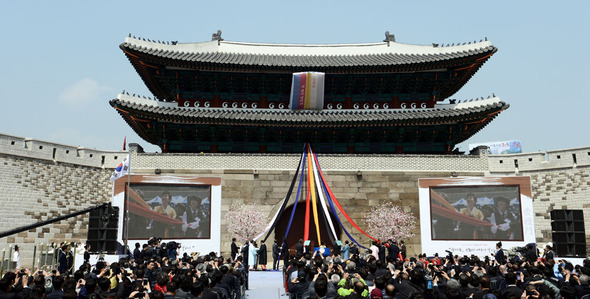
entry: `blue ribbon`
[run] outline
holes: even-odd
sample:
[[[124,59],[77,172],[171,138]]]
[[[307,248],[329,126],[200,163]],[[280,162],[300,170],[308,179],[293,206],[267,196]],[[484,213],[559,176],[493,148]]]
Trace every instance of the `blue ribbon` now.
[[[298,202],[300,197],[300,193],[302,185],[303,175],[305,172],[306,166],[306,160],[307,154],[306,156],[307,151],[307,147],[305,147],[303,155],[303,168],[301,171],[299,183],[296,197],[294,205],[291,214],[288,224],[287,229],[284,236],[283,242],[285,242],[287,238],[293,220],[297,205]]]
[[[280,208],[277,216],[268,232],[266,236],[263,240],[266,241],[274,230],[275,227],[282,215],[291,195],[294,185],[295,184],[297,175],[302,165],[301,163],[305,157],[305,155],[302,155],[298,166],[296,172],[293,177],[291,184],[283,202]]]

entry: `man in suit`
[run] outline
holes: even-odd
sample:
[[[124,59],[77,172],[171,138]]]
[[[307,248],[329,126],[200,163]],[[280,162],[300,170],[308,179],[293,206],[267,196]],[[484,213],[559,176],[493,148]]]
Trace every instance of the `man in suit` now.
[[[502,247],[502,243],[501,241],[496,244],[496,252],[494,253],[494,257],[496,261],[498,264],[502,264],[505,260],[505,256]]]
[[[494,226],[492,226],[492,232],[495,232],[496,239],[504,240],[513,239],[522,239],[522,231],[520,227],[520,222],[517,216],[509,210],[509,199],[504,197],[497,197],[495,200],[497,207],[497,209],[491,217],[491,221]]]
[[[60,250],[59,257],[59,262],[58,271],[63,275],[67,275],[68,272],[73,263],[73,259],[70,251],[71,247],[69,244],[63,244]]]
[[[280,250],[276,238],[273,243],[272,249],[273,265],[273,270],[278,270]]]
[[[236,237],[232,238],[231,249],[231,256],[232,260],[235,260],[237,257],[239,253],[239,249],[237,245],[236,244]]]
[[[62,287],[65,281],[63,276],[54,276],[52,281],[53,285],[53,290],[51,293],[47,294],[45,298],[48,299],[59,299],[63,297],[64,293],[62,289]]]
[[[515,273],[511,272],[508,272],[505,276],[506,283],[507,285],[506,289],[502,292],[502,298],[508,298],[512,295],[517,297],[514,298],[521,298],[523,291],[523,290],[516,286],[517,277]]]
[[[303,239],[299,239],[298,243],[296,245],[296,254],[297,258],[301,258],[303,256],[304,252]]]
[[[351,255],[355,255],[358,256],[359,254],[359,250],[355,243],[351,243],[350,252]]]
[[[399,250],[400,250],[396,243],[396,242],[390,239],[388,242],[389,246],[388,251],[388,260],[391,259],[392,261],[396,261],[398,258]]]
[[[196,196],[192,195],[188,197],[189,206],[183,214],[182,217],[183,224],[182,229],[185,234],[185,237],[194,238],[201,237],[201,233],[200,224],[201,220],[199,211],[200,207],[201,199]],[[232,259],[236,257],[232,255]]]

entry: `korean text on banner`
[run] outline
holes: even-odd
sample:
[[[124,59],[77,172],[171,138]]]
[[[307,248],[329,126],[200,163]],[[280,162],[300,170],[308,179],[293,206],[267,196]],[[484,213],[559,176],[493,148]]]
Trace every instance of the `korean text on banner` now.
[[[322,110],[324,103],[324,82],[325,74],[318,72],[304,72],[300,73],[294,73],[293,76],[289,108],[293,110],[303,109],[318,110]]]

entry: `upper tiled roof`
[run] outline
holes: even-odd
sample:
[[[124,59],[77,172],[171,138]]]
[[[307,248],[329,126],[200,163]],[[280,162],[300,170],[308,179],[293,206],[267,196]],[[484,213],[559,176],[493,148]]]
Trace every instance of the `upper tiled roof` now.
[[[488,40],[455,46],[442,47],[431,45],[412,45],[393,42],[386,42],[359,44],[271,44],[219,41],[179,44],[170,45],[128,37],[120,46],[122,50],[142,53],[159,58],[198,63],[271,66],[276,67],[336,67],[400,65],[425,63],[449,60],[495,52],[497,50]]]
[[[335,125],[339,126],[361,124],[412,124],[416,125],[436,123],[438,121],[447,123],[451,119],[463,119],[467,120],[474,115],[485,113],[498,112],[506,109],[510,106],[496,97],[480,100],[455,104],[438,104],[435,108],[425,109],[369,109],[347,110],[326,110],[318,111],[306,110],[294,111],[287,109],[258,109],[236,108],[208,108],[178,107],[176,103],[155,101],[119,94],[117,98],[110,101],[112,107],[118,107],[123,110],[131,110],[141,113],[149,114],[162,121],[167,121],[185,123],[196,123],[229,124],[236,123],[290,125]]]

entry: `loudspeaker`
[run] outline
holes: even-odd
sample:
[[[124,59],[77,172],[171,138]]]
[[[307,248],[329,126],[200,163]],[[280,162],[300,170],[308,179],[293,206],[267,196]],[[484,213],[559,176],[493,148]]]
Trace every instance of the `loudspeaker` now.
[[[586,239],[583,210],[553,210],[551,213],[552,237],[554,251],[558,256],[567,257],[586,257]]]
[[[108,254],[115,254],[117,251],[117,239],[118,229],[119,207],[113,207],[109,204],[91,211],[89,217],[89,223],[87,240],[87,244],[90,245],[90,253],[97,254],[103,253]]]

